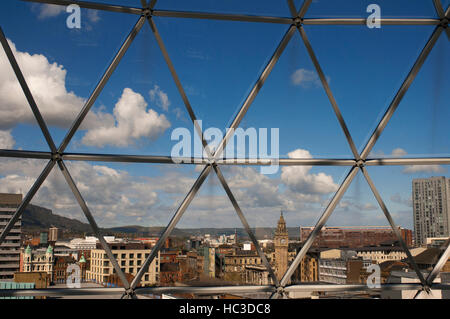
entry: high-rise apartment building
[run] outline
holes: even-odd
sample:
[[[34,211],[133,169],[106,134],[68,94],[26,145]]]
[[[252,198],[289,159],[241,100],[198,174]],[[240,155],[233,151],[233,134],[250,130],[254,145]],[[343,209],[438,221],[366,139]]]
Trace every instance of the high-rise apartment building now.
[[[412,192],[415,238],[416,245],[422,245],[426,244],[426,239],[430,237],[448,237],[450,228],[450,178],[443,177],[434,177],[417,179],[413,179],[412,186]]]
[[[20,217],[0,246],[0,281],[12,281],[15,272],[19,272],[20,266],[20,251],[21,229],[21,221]],[[10,194],[0,193],[0,231],[1,233],[12,217],[22,200],[22,194]]]

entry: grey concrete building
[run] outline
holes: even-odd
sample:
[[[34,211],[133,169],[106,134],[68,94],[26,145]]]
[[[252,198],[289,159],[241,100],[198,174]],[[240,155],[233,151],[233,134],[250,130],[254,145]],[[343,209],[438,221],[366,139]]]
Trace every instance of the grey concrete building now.
[[[416,245],[422,245],[426,244],[426,239],[430,237],[448,237],[450,228],[450,179],[443,176],[441,177],[434,177],[417,179],[413,179],[412,186],[412,194],[414,219],[415,241]]]
[[[21,230],[21,219],[19,219],[3,242],[0,246],[0,281],[13,281],[14,273],[19,271],[20,267],[20,252]],[[3,231],[4,228],[8,223],[22,200],[22,194],[10,194],[0,193],[0,231]]]

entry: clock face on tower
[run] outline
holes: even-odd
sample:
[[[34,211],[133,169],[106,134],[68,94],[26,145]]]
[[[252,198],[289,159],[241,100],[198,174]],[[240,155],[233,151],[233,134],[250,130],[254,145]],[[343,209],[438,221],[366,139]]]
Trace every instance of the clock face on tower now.
[[[282,239],[281,240],[281,244],[285,244],[286,240],[284,238]]]

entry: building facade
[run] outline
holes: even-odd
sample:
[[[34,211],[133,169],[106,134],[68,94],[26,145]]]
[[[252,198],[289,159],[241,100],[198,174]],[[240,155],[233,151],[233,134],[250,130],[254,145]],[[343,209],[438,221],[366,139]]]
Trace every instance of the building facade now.
[[[217,253],[216,248],[212,247],[204,246],[206,247],[201,247],[198,251],[199,260],[203,263],[200,267],[202,276],[210,278],[218,278],[223,274],[225,266],[224,265],[225,262],[221,255]]]
[[[193,279],[198,278],[197,261],[198,255],[197,257],[197,252],[190,252],[190,251],[183,254],[181,254],[177,256],[177,261],[179,265],[181,273],[182,273],[182,281],[192,280]]]
[[[262,261],[258,254],[253,251],[237,251],[231,254],[225,255],[225,272],[229,273],[232,272],[237,272],[242,273],[247,265],[261,265]]]
[[[48,241],[53,243],[59,240],[61,236],[61,230],[56,227],[51,227],[49,228],[48,237]]]
[[[299,264],[298,268],[294,272],[291,279],[294,282],[315,282],[319,281],[319,259],[313,256],[306,254]]]
[[[427,237],[448,237],[450,228],[450,178],[440,177],[434,177],[418,179],[413,179],[412,186],[413,209],[415,238],[416,245],[425,245]]]
[[[0,246],[0,281],[13,281],[14,273],[19,271],[20,267],[20,251],[21,229],[21,218],[19,218],[12,228],[8,235]],[[22,201],[22,194],[8,194],[0,193],[0,233],[9,222],[18,207]]]
[[[267,269],[264,265],[246,265],[244,268],[244,281],[246,284],[257,285],[269,285],[273,284],[273,282]]]
[[[356,251],[346,250],[332,249],[330,250],[320,252],[320,257],[318,262],[319,266],[319,281],[322,282],[336,284],[356,284],[361,282],[361,274],[372,264],[372,260],[366,260],[361,257],[358,257]]]
[[[357,256],[362,258],[365,260],[369,260],[374,261],[377,265],[386,261],[399,261],[407,258],[405,251],[400,247],[391,247],[369,247],[359,248],[355,249]]]
[[[394,242],[398,240],[391,227],[387,226],[353,226],[351,227],[323,227],[311,246],[313,247],[328,248],[353,248],[373,246],[378,246],[387,243]],[[403,239],[408,246],[412,246],[412,232],[411,230],[399,227],[399,230]],[[300,227],[300,241],[304,243],[315,227]]]
[[[142,266],[149,255],[151,250],[151,248],[142,243],[109,243],[113,254],[123,272],[134,277]],[[110,276],[115,274],[115,271],[104,249],[99,247],[92,250],[90,258],[90,268],[86,272],[86,279],[99,283],[107,284]],[[144,274],[141,281],[141,286],[151,286],[159,283],[159,266],[160,254],[158,251],[158,255],[153,260]]]
[[[54,262],[54,255],[52,246],[48,246],[48,248],[44,251],[34,251],[34,253],[29,245],[23,252],[23,272],[46,272],[49,278],[49,282],[53,282],[53,278],[54,272],[53,274]]]
[[[366,262],[361,259],[319,259],[319,280],[322,282],[336,284],[356,284],[360,283],[361,273],[367,266]]]

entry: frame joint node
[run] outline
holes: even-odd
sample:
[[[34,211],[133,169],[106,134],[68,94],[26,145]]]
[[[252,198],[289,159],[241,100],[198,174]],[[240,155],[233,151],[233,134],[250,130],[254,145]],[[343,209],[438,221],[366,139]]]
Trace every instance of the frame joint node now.
[[[430,285],[426,284],[428,285],[425,285],[422,289],[422,291],[427,292],[425,293],[429,294],[431,293],[431,289]]]
[[[449,19],[447,17],[443,17],[445,18],[440,19],[440,26],[444,27],[442,28],[447,28],[449,23]]]
[[[298,28],[302,26],[303,24],[303,18],[298,17],[294,17],[296,18],[293,18],[293,24]]]
[[[360,159],[356,161],[356,166],[360,168],[364,167],[365,165],[365,160],[361,159]]]
[[[153,10],[149,8],[144,8],[142,11],[142,16],[146,17],[147,18],[152,17],[153,13]]]
[[[284,296],[285,292],[285,291],[284,287],[278,286],[280,287],[277,287],[276,291],[278,295],[283,296]]]
[[[126,299],[132,299],[136,296],[135,289],[131,288],[129,288],[125,290],[123,298]]]
[[[62,159],[62,154],[59,152],[54,152],[53,154],[52,152],[51,160],[54,161],[61,161]]]

